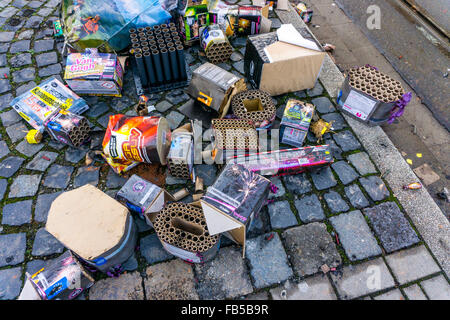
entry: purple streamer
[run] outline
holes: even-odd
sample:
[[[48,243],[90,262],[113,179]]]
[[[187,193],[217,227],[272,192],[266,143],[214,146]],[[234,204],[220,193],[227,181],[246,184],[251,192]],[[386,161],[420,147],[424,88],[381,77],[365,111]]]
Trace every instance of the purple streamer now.
[[[391,111],[391,113],[390,117],[388,121],[388,124],[392,124],[395,120],[397,118],[403,115],[406,105],[410,102],[412,98],[412,93],[410,92],[406,92],[402,97],[402,98],[397,101],[394,107]]]

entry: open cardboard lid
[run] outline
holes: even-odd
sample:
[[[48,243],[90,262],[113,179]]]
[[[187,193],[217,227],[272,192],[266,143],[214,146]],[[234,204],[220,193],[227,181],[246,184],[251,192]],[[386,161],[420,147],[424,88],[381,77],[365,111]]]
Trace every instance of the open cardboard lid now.
[[[127,208],[117,201],[90,184],[87,184],[79,188],[65,192],[57,197],[53,202],[50,208],[45,229],[66,246],[84,259],[89,260],[95,259],[118,244],[125,232],[127,218],[129,214]]]
[[[281,61],[302,57],[318,55],[316,54],[321,53],[315,50],[310,49],[288,43],[280,41],[278,41],[270,45],[265,48],[266,55],[267,55],[271,63]]]

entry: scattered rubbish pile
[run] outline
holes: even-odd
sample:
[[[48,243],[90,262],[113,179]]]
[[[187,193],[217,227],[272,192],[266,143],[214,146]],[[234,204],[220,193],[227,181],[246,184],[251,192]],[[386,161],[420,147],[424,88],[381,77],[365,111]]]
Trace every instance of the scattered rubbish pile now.
[[[121,265],[134,253],[137,239],[137,228],[134,219],[141,219],[154,229],[165,250],[189,263],[203,263],[214,258],[220,248],[222,234],[241,246],[244,258],[246,233],[263,206],[267,205],[269,193],[277,189],[266,177],[301,173],[306,170],[333,164],[333,154],[329,145],[302,146],[310,129],[319,140],[332,129],[332,124],[319,119],[312,104],[293,99],[287,100],[279,127],[271,135],[271,139],[294,148],[263,149],[260,135],[274,126],[277,111],[272,96],[314,88],[326,53],[312,37],[303,34],[292,25],[283,25],[275,32],[270,32],[269,6],[263,1],[255,1],[253,5],[233,5],[220,1],[188,1],[183,9],[178,1],[137,0],[83,1],[63,0],[62,17],[54,36],[59,38],[63,29],[65,42],[69,48],[64,79],[67,87],[55,78],[49,79],[11,101],[11,105],[33,128],[25,139],[30,143],[40,143],[47,132],[54,140],[79,148],[88,142],[92,133],[87,119],[81,115],[90,107],[79,95],[121,96],[124,85],[124,72],[132,72],[141,101],[134,107],[138,116],[111,114],[100,150],[95,150],[118,175],[128,175],[128,179],[114,199],[90,184],[60,194],[53,202],[49,211],[46,230],[70,250],[34,275],[27,275],[27,284],[22,296],[35,299],[72,299],[94,283],[91,273],[98,271],[118,277],[122,271]],[[409,97],[397,82],[372,67],[366,66],[349,71],[338,100],[341,110],[370,125],[378,125],[401,115]],[[182,88],[192,99],[179,110],[192,121],[172,131],[165,117],[154,115],[148,94]],[[133,172],[133,168],[146,165],[166,166],[173,177],[195,182],[195,191],[184,188],[173,194]],[[234,50],[228,38],[236,36],[248,36],[244,60],[245,79],[223,69],[215,64],[228,61]],[[215,161],[222,170],[212,185],[205,190],[203,180],[194,172],[197,157]],[[198,43],[208,60],[190,73],[185,56],[186,47]],[[198,127],[212,130],[211,149],[203,150],[197,148]],[[275,1],[279,10],[287,9],[288,1]],[[185,204],[179,201],[192,193],[193,202]],[[91,166],[99,159],[93,156],[88,159]],[[309,19],[312,12],[304,11],[304,19]]]

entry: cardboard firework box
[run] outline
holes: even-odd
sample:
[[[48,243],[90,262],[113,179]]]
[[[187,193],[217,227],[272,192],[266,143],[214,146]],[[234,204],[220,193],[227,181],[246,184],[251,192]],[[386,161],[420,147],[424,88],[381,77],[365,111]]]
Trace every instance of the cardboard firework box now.
[[[194,169],[194,136],[199,136],[193,132],[195,127],[192,122],[172,131],[172,139],[170,148],[167,159],[168,168],[172,176],[183,179],[189,179],[194,182],[195,182],[196,177]]]
[[[72,53],[67,56],[67,60],[64,78],[71,89],[78,94],[87,95],[96,95],[115,96],[120,97],[123,84],[123,67],[116,54],[102,53],[98,53],[97,49],[90,48],[81,53]]]
[[[42,131],[44,130],[44,122],[50,117],[56,114],[61,110],[70,112],[70,113],[79,115],[89,109],[87,102],[69,89],[56,78],[52,77],[44,81],[34,88],[17,97],[11,101],[10,106],[35,129]]]
[[[184,39],[185,44],[190,45],[196,41],[200,40],[200,28],[206,26],[210,25],[210,15],[208,11],[208,7],[207,2],[203,0],[199,1],[195,1],[189,0],[186,9],[184,16],[179,17],[179,27],[181,34]]]
[[[302,102],[302,101],[293,99],[289,99],[286,105],[280,125],[280,136],[281,142],[290,145],[301,147],[308,132],[311,121],[314,115],[314,111],[315,109],[314,105]]]
[[[263,152],[238,156],[228,160],[228,162],[240,164],[244,166],[249,170],[255,173],[265,176],[281,176],[301,173],[307,171],[308,169],[320,167],[332,164],[334,162],[332,151],[329,145],[321,145],[317,146],[310,146],[299,148],[287,149]]]
[[[85,269],[74,255],[68,250],[49,264],[49,265],[42,268],[32,275],[27,274],[26,284],[18,300],[70,300],[74,299],[94,284],[94,279],[90,272]]]
[[[127,181],[117,193],[115,199],[124,205],[130,210],[137,213],[141,219],[145,219],[148,224],[152,226],[151,222],[147,216],[147,214],[152,214],[160,211],[168,201],[176,201],[167,191],[152,183],[134,174]]]
[[[90,129],[89,124],[86,118],[82,116],[67,112],[61,110],[61,111],[46,119],[44,123],[46,131],[51,135],[51,137],[57,141],[67,144],[76,148],[79,148],[89,137]]]
[[[262,207],[266,204],[270,189],[271,184],[268,179],[251,171],[239,164],[228,163],[225,167],[213,185],[208,188],[205,194],[200,200],[210,235],[222,233],[235,242],[243,246],[243,258],[245,255],[245,249],[246,231],[250,228],[253,221],[257,218]]]

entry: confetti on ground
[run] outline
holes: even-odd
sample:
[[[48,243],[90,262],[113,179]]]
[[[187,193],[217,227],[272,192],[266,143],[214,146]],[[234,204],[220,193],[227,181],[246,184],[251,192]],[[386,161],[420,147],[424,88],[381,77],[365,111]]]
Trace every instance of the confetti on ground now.
[[[413,164],[412,160],[410,159],[406,159],[406,162],[411,165]]]
[[[422,154],[421,153],[417,153],[416,155],[418,158],[422,158]]]

